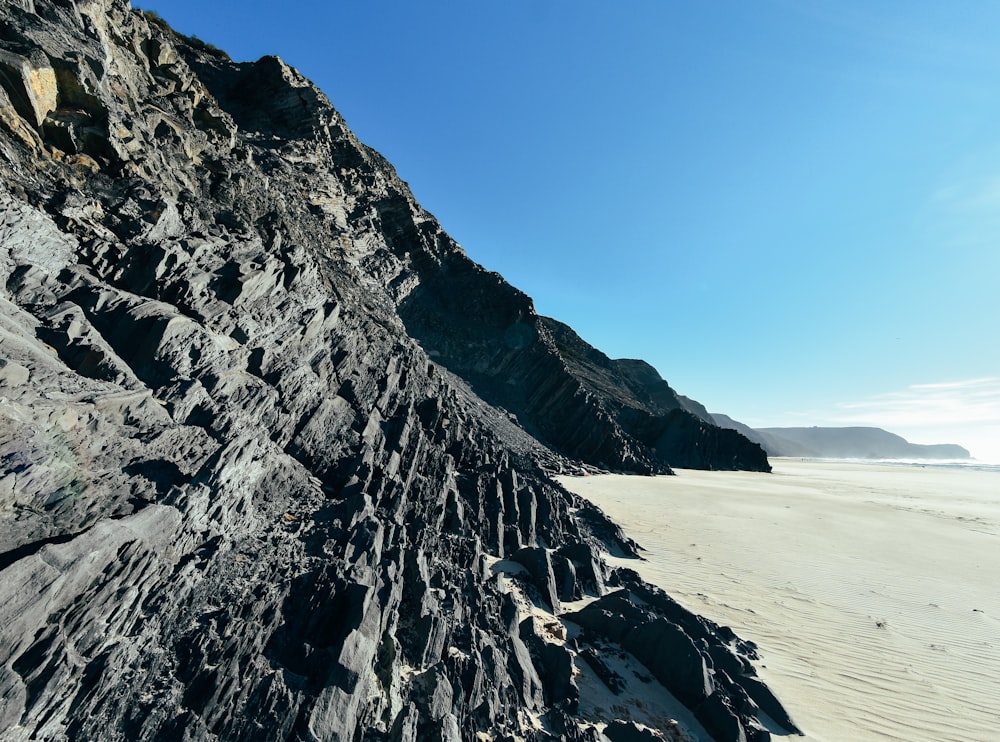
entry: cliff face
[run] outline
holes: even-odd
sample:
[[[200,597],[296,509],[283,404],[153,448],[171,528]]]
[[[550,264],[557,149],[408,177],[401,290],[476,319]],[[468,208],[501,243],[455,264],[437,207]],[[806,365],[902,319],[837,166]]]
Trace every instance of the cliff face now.
[[[321,92],[275,57],[240,64],[116,0],[0,0],[0,614],[0,737],[7,739],[235,740],[240,739],[636,739],[633,718],[670,735],[677,726],[647,711],[634,691],[681,700],[687,725],[718,739],[767,739],[757,708],[793,727],[746,659],[754,650],[725,629],[690,614],[626,570],[609,570],[601,553],[634,554],[634,547],[599,511],[547,479],[561,459],[519,424],[573,455],[639,471],[663,467],[648,451],[662,430],[640,440],[626,433],[624,405],[610,406],[561,359],[557,328],[535,315],[527,298],[467,259],[382,159],[357,141]],[[461,324],[481,306],[479,347],[461,352],[477,328]],[[491,391],[508,371],[516,382],[509,398]],[[612,691],[621,695],[614,713],[599,698]],[[571,440],[551,418],[582,431]],[[506,413],[485,401],[511,402]]]
[[[530,299],[503,281],[499,275],[488,273],[457,251],[420,273],[420,280],[401,302],[400,313],[409,333],[420,342],[432,358],[465,378],[482,398],[513,413],[523,427],[561,453],[607,468],[643,473],[668,473],[671,467],[771,471],[764,450],[735,431],[717,427],[703,407],[676,394],[651,366],[639,360],[612,360],[585,342],[568,326],[535,313]]]
[[[617,427],[615,435],[639,442],[654,461],[683,468],[771,471],[763,449],[735,431],[718,427],[702,405],[675,392],[648,363],[640,360],[622,359],[613,360],[587,344],[569,326],[543,317],[541,322],[551,335],[568,372],[610,416]]]

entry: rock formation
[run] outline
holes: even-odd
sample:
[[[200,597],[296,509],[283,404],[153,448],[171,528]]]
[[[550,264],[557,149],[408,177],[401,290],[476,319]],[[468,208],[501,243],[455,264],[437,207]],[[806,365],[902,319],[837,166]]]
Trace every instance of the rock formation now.
[[[895,434],[876,427],[778,427],[754,429],[725,415],[715,414],[711,416],[717,425],[738,431],[747,438],[757,443],[771,456],[821,458],[900,459],[971,459],[971,454],[967,449],[956,444],[914,444]]]
[[[0,738],[7,740],[614,740],[703,736],[721,740],[769,739],[758,712],[793,730],[793,724],[752,670],[753,646],[691,614],[626,570],[609,569],[601,554],[635,555],[635,546],[591,504],[565,491],[545,474],[574,458],[634,471],[665,470],[663,451],[683,451],[689,465],[767,465],[739,439],[713,431],[644,364],[609,361],[587,350],[567,328],[535,316],[529,299],[470,261],[377,154],[359,143],[321,92],[276,57],[242,64],[118,0],[0,0],[0,591]],[[629,380],[615,388],[612,370]]]
[[[738,432],[717,425],[703,406],[676,393],[649,364],[639,360],[611,359],[582,340],[568,325],[534,314],[530,299],[495,275],[486,273],[460,253],[452,252],[441,269],[426,272],[399,308],[409,333],[421,343],[433,359],[465,378],[482,399],[512,412],[525,429],[563,453],[605,468],[643,473],[670,472],[669,465],[685,468],[771,471],[764,449]]]

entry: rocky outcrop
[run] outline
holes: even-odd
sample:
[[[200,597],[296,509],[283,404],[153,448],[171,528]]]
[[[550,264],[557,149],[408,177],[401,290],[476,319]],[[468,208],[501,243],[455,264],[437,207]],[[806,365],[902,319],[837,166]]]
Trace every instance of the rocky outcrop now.
[[[629,573],[608,569],[601,554],[634,555],[634,546],[595,507],[562,489],[545,474],[565,462],[512,415],[483,401],[479,375],[443,362],[454,351],[437,346],[425,288],[453,285],[463,301],[524,313],[488,364],[559,363],[559,354],[516,354],[550,331],[513,289],[471,263],[377,154],[359,144],[321,92],[276,57],[240,64],[116,0],[4,0],[0,39],[0,609],[0,737],[6,740],[325,740],[622,739],[654,729],[663,736],[703,724],[716,739],[763,738],[744,644],[715,641],[719,627],[666,615]],[[676,659],[679,679],[701,661],[705,671],[690,688],[681,680],[625,677],[619,694],[641,683],[654,698],[678,697],[694,709],[689,722],[652,718],[636,703],[615,711],[593,700],[606,687],[590,668],[653,663],[627,639],[650,623],[649,609],[695,648]],[[602,442],[619,414],[563,373],[543,396],[578,400],[584,433],[577,450],[609,465],[657,469],[647,445],[624,434]],[[635,623],[617,639],[596,626],[577,637],[570,603],[597,599]],[[486,316],[485,337],[504,324]]]
[[[770,691],[759,680],[748,659],[757,657],[754,645],[739,639],[726,627],[720,627],[687,611],[660,590],[643,584],[635,573],[621,570],[616,576],[623,589],[608,593],[567,618],[584,629],[583,640],[610,640],[630,653],[669,691],[691,709],[714,739],[736,739],[749,732],[748,739],[767,738],[766,731],[757,728],[745,729],[741,718],[754,715],[762,708],[789,732],[799,731]]]

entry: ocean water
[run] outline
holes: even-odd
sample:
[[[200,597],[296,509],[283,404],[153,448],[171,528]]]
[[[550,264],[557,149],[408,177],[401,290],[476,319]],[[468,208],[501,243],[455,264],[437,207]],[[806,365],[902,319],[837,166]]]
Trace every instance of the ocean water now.
[[[836,459],[832,458],[822,458],[788,457],[784,460],[823,463],[830,463],[883,465],[913,468],[924,468],[961,471],[963,470],[993,472],[1000,474],[1000,463],[982,461],[975,459],[885,459],[851,458]],[[768,457],[772,459],[782,460],[782,457]]]

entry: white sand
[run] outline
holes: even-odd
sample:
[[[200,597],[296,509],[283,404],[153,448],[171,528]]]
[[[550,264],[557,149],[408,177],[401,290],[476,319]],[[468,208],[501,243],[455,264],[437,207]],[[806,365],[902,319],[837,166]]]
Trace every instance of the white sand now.
[[[1000,740],[1000,473],[862,464],[820,463],[773,458],[774,474],[680,470],[675,477],[598,476],[560,479],[565,486],[595,502],[644,548],[646,561],[612,560],[630,566],[688,607],[757,643],[762,658],[757,668],[811,740]]]

